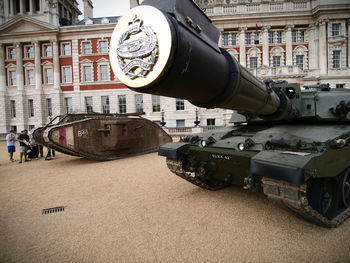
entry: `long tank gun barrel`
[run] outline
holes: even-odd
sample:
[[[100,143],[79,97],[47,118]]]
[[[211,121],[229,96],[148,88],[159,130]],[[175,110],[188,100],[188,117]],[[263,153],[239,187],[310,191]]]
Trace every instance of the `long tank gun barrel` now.
[[[220,33],[201,9],[192,0],[145,0],[142,5],[132,9],[120,19],[112,35],[110,51],[110,58],[113,70],[119,80],[134,91],[189,100],[193,104],[200,107],[231,109],[254,114],[266,119],[286,119],[293,118],[295,113],[287,96],[258,79],[242,66],[226,51],[218,46]]]

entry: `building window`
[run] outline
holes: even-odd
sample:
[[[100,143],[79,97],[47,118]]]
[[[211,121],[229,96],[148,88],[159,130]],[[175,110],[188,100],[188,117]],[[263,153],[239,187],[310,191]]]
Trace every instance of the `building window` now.
[[[99,65],[99,75],[100,81],[108,81],[109,79],[109,72],[108,65]]]
[[[28,107],[29,117],[34,117],[34,104],[33,99],[29,99],[28,102]]]
[[[86,112],[89,113],[93,113],[93,104],[92,97],[85,97],[85,102]]]
[[[36,11],[40,11],[40,0],[35,0],[34,3],[34,10]]]
[[[303,30],[304,31],[300,31],[300,42],[305,42],[305,31]]]
[[[30,1],[32,0],[25,0],[25,12],[30,12]]]
[[[66,99],[65,97],[65,101],[66,113],[69,114],[73,112],[72,98],[71,97],[67,97]]]
[[[278,31],[277,34],[277,43],[282,43],[282,31]]]
[[[152,108],[153,112],[160,112],[160,97],[156,95],[152,95]]]
[[[246,33],[245,37],[246,35],[246,45],[250,45],[251,43],[251,33]]]
[[[10,60],[15,60],[16,58],[16,49],[13,47],[8,47],[7,50],[7,59]]]
[[[87,42],[82,42],[82,53],[85,54],[90,54],[92,53],[91,42],[89,41],[85,41]]]
[[[51,98],[47,98],[49,99],[46,99],[48,117],[49,115],[51,118],[52,114],[52,102]]]
[[[35,129],[35,125],[29,125],[29,129],[30,131]]]
[[[274,42],[274,32],[269,32],[269,44],[273,44]]]
[[[119,113],[122,114],[126,113],[126,96],[124,95],[120,95],[118,96],[119,108]]]
[[[228,46],[229,44],[229,35],[227,34],[223,34],[223,44],[224,46]]]
[[[7,72],[10,74],[8,74],[9,76],[9,86],[16,86],[16,71],[12,70]]]
[[[340,68],[340,51],[333,51],[333,68]]]
[[[259,33],[255,32],[254,35],[254,44],[257,44],[255,45],[259,44]]]
[[[34,71],[33,69],[29,69],[27,70],[26,71],[26,84],[29,85],[33,85],[35,84],[34,75]]]
[[[336,84],[336,88],[344,88],[345,84]]]
[[[292,31],[292,42],[295,43],[297,42],[297,31]]]
[[[257,57],[251,57],[248,59],[250,59],[249,63],[250,61],[250,68],[257,68]]]
[[[17,126],[11,126],[11,130],[13,130],[16,135],[17,132]]]
[[[179,120],[176,120],[176,127],[185,127],[185,120],[183,119]]]
[[[304,55],[296,55],[296,65],[299,66],[303,71],[304,61]]]
[[[207,119],[207,126],[215,126],[215,119]]]
[[[83,81],[86,82],[91,82],[92,80],[92,67],[90,66],[83,66]]]
[[[70,56],[71,54],[71,47],[70,43],[63,43],[61,47],[62,56]]]
[[[99,53],[108,53],[108,41],[106,40],[102,40],[104,41],[99,41],[98,44]]]
[[[143,112],[143,95],[141,94],[136,94],[135,96],[136,112]]]
[[[332,36],[338,36],[340,33],[340,24],[338,23],[334,23],[336,24],[332,24]]]
[[[11,112],[11,117],[14,118],[16,117],[16,105],[15,100],[11,100],[10,102]]]
[[[63,76],[62,80],[63,78],[63,83],[71,83],[72,81],[72,75],[71,68],[70,66],[68,67],[62,67],[62,72]]]
[[[184,104],[184,100],[182,99],[176,99],[176,110],[184,110],[185,109]]]
[[[25,57],[28,58],[34,58],[34,50],[33,46],[26,46],[25,49]]]
[[[103,96],[101,97],[102,107],[102,111],[104,114],[108,114],[110,113],[110,109],[109,96]]]
[[[274,68],[279,67],[280,67],[280,63],[281,57],[279,56],[273,56],[273,67],[276,67]]]
[[[235,33],[233,34],[232,35],[232,45],[235,45],[233,46],[237,45],[237,34]]]
[[[52,68],[45,68],[44,70],[45,84],[52,84],[53,82],[53,72]]]
[[[47,57],[52,57],[52,45],[50,44],[44,44],[43,46],[44,52],[44,56]]]

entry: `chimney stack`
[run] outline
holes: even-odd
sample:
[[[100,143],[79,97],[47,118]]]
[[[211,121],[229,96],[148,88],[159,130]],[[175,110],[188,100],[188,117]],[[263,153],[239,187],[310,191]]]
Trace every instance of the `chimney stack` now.
[[[93,7],[92,0],[83,0],[84,10],[84,19],[93,18]]]

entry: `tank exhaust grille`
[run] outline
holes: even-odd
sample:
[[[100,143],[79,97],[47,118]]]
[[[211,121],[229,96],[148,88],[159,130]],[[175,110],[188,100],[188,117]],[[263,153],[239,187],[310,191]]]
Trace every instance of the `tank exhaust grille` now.
[[[51,213],[64,212],[64,208],[65,208],[64,206],[60,206],[60,207],[47,208],[42,210],[42,215],[51,214]]]

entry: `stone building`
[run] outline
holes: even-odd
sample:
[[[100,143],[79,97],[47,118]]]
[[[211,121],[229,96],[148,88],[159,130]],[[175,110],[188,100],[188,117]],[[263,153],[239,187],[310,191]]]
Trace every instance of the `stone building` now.
[[[116,112],[120,113],[142,111],[146,111],[146,117],[159,123],[163,117],[171,132],[191,132],[197,114],[202,126],[222,126],[227,124],[230,117],[230,111],[218,109],[198,109],[186,101],[136,93],[127,89],[115,78],[110,66],[108,54],[111,34],[119,17],[93,18],[93,1],[84,0],[84,19],[78,22],[78,17],[81,13],[75,0],[5,0],[0,2],[0,134],[8,132],[11,128],[18,131],[24,128],[30,129],[41,126],[48,122],[50,117],[71,112]],[[276,1],[258,0],[247,1],[239,0],[203,0],[195,2],[204,10],[221,32],[221,46],[226,49],[255,75],[263,79],[286,80],[304,85],[318,83],[330,83],[333,88],[350,88],[349,52],[350,6],[349,1],[297,0]],[[132,7],[139,1],[130,0]]]

